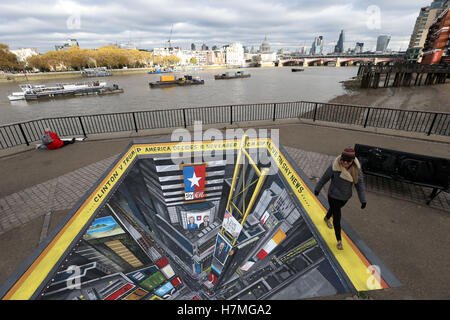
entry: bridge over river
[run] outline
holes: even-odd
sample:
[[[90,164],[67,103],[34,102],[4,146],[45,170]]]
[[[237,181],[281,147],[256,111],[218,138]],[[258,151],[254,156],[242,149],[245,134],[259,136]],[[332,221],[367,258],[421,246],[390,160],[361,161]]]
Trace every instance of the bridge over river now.
[[[392,62],[400,62],[404,61],[404,54],[379,54],[365,54],[333,55],[303,55],[297,54],[285,55],[281,55],[275,63],[276,66],[291,66],[295,65],[302,66],[334,66],[338,67],[365,64],[382,65],[386,65]]]

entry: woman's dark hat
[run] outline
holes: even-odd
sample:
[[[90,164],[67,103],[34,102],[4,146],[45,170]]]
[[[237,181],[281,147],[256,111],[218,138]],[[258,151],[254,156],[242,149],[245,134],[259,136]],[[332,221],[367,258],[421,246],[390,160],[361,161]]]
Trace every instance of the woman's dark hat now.
[[[355,152],[353,148],[352,147],[349,147],[345,148],[341,155],[341,159],[343,160],[350,161],[355,159]]]

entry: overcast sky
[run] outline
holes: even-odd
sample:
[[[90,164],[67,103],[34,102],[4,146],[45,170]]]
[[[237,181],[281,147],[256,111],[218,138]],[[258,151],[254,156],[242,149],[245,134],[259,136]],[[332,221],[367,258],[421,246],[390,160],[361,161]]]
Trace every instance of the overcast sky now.
[[[171,40],[172,45],[188,49],[191,43],[195,43],[197,47],[204,43],[210,47],[214,45],[220,46],[238,41],[246,46],[258,48],[266,35],[272,49],[286,48],[294,51],[301,46],[310,47],[315,37],[320,35],[324,36],[325,52],[332,50],[338,39],[341,28],[345,33],[345,48],[354,48],[356,41],[365,43],[365,50],[374,50],[377,36],[381,34],[388,34],[392,37],[389,48],[395,50],[406,49],[420,8],[429,5],[432,0],[284,0],[129,0],[102,0],[98,1],[84,0],[39,0],[35,1],[15,0],[0,0],[0,43],[6,43],[13,49],[24,47],[36,48],[42,53],[54,49],[55,45],[62,44],[68,37],[77,39],[81,48],[97,48],[102,45],[132,41],[138,48],[165,47],[173,24]]]

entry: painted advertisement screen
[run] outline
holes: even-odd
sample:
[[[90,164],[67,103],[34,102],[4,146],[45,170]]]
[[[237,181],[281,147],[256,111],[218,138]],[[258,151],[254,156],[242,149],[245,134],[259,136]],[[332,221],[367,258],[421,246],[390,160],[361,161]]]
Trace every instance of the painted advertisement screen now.
[[[123,230],[116,222],[112,216],[106,216],[108,217],[97,218],[92,224],[84,236],[85,240],[102,238],[116,235],[125,233]]]

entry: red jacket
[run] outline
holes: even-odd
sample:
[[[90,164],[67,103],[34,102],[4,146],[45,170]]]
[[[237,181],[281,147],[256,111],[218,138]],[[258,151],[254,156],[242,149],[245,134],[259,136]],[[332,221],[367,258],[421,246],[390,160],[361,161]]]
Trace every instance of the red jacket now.
[[[50,136],[53,140],[53,142],[49,144],[46,145],[46,146],[49,150],[56,149],[57,149],[63,146],[63,141],[61,140],[60,139],[56,133],[49,131],[48,132]],[[44,132],[47,133],[47,132],[48,131]]]

